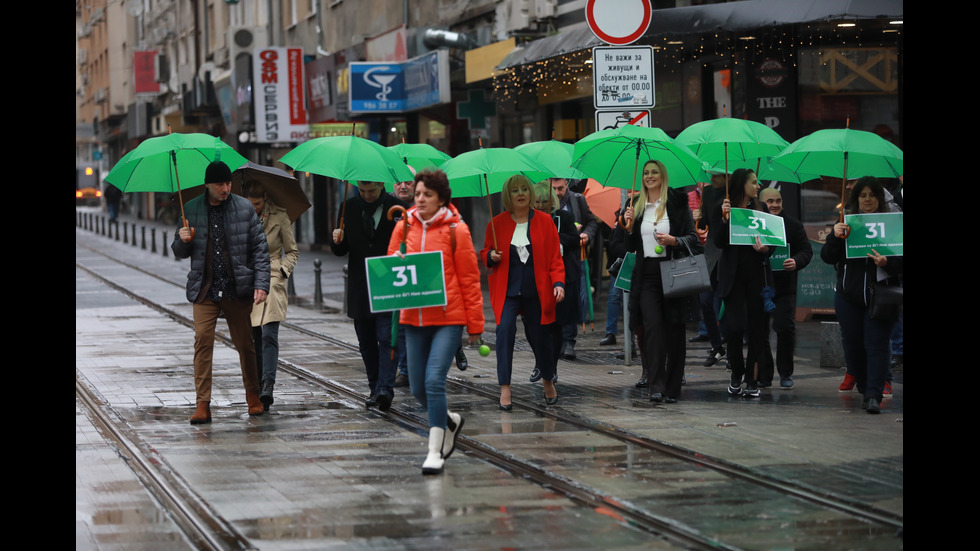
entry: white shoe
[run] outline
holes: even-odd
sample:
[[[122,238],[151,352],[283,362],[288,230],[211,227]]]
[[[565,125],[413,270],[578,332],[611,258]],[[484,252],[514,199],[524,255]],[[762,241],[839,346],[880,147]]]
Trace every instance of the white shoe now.
[[[422,466],[422,474],[440,474],[443,470],[444,461],[442,455],[442,449],[445,438],[445,429],[431,426],[429,436],[428,455]]]
[[[455,449],[458,436],[464,423],[464,419],[460,414],[452,412],[447,412],[447,427],[444,440],[442,446],[442,456],[443,460],[448,459]]]

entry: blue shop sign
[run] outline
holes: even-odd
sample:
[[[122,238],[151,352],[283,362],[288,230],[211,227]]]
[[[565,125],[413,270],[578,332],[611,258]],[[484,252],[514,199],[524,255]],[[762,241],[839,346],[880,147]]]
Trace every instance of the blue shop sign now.
[[[402,112],[415,110],[450,101],[448,54],[444,49],[398,63],[358,62],[350,62],[350,112]]]

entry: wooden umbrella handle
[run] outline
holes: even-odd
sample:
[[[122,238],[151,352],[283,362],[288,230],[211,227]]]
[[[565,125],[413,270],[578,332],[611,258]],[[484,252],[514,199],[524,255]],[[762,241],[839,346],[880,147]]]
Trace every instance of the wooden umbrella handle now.
[[[193,240],[195,233],[194,227],[190,227],[185,215],[179,178],[179,174],[177,168],[176,151],[171,150],[171,155],[175,178],[177,186],[178,197],[178,201],[180,205],[181,215],[184,227],[189,229],[191,240]]]
[[[706,224],[703,230],[699,227],[700,222],[704,219],[703,206],[703,184],[699,184],[700,188],[699,189],[698,201],[699,200],[698,206],[698,210],[701,216],[695,222],[695,231],[698,236],[703,237],[708,233],[709,226]]]
[[[404,246],[407,242],[407,237],[409,230],[407,211],[402,205],[394,205],[388,209],[387,216],[388,220],[394,220],[395,213],[400,213],[404,224],[403,227],[403,233],[401,243]]]

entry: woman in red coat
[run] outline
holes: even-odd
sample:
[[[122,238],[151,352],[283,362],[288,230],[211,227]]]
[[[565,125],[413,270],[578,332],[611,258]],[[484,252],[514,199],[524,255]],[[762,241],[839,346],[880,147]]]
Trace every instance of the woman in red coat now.
[[[407,253],[442,252],[447,305],[400,310],[399,323],[405,327],[409,378],[411,391],[421,405],[427,409],[430,429],[428,455],[422,466],[423,475],[442,473],[444,461],[453,451],[464,420],[460,413],[449,411],[445,390],[446,376],[460,343],[464,328],[471,344],[479,342],[484,328],[483,300],[478,263],[470,231],[451,202],[451,192],[445,172],[426,170],[415,175],[415,204],[395,227],[388,248],[388,254],[398,254],[401,238],[405,236]]]
[[[557,230],[550,217],[534,210],[535,199],[532,182],[524,175],[514,175],[506,181],[501,192],[505,212],[496,216],[487,227],[484,247],[479,256],[491,271],[489,277],[490,297],[497,324],[497,363],[498,383],[501,387],[500,408],[509,411],[512,407],[510,387],[517,315],[523,313],[527,323],[527,333],[534,342],[535,367],[542,375],[545,399],[548,405],[556,404],[558,397],[554,383],[555,373],[552,341],[542,328],[554,322],[556,304],[564,299],[564,269]]]

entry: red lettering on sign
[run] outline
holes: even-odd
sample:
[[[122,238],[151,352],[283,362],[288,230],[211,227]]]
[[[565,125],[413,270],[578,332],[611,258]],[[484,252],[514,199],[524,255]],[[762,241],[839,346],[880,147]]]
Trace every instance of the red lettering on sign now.
[[[264,84],[277,83],[278,81],[277,65],[278,53],[274,50],[267,50],[260,53],[262,72],[260,81]]]

